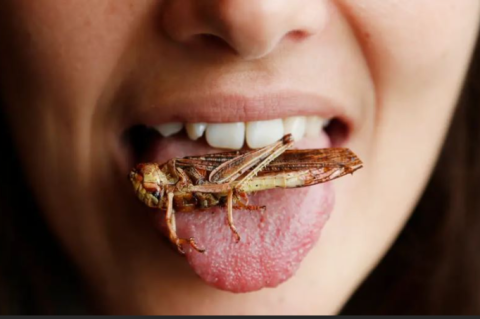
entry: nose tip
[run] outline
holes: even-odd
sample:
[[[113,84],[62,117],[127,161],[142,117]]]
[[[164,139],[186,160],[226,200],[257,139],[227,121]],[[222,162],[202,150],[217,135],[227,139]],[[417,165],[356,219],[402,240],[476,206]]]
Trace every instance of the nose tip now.
[[[237,55],[246,60],[259,59],[265,57],[286,43],[293,44],[301,42],[318,33],[323,29],[327,20],[327,8],[326,1],[310,0],[186,0],[182,1],[171,1],[164,7],[163,22],[164,29],[167,35],[176,42],[185,45],[201,42],[208,45],[221,43],[225,47],[229,47]]]

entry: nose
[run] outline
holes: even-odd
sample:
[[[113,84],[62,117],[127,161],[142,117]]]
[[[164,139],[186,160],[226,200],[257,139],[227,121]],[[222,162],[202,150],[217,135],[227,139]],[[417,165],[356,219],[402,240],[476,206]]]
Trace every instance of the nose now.
[[[276,50],[294,46],[321,32],[325,25],[328,17],[327,1],[323,0],[167,0],[164,7],[162,19],[164,32],[173,40],[183,45],[201,44],[209,46],[218,45],[229,48],[242,59],[251,60],[263,58]]]

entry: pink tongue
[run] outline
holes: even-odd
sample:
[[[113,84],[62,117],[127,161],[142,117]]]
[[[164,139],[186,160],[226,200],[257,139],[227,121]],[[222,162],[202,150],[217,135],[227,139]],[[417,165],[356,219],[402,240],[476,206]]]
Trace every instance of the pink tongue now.
[[[189,213],[176,213],[178,235],[185,238],[194,237],[199,246],[206,249],[205,253],[198,253],[189,247],[185,247],[186,255],[189,263],[196,273],[207,283],[217,288],[234,292],[247,292],[276,286],[293,276],[303,259],[316,242],[334,204],[334,195],[333,190],[328,183],[300,189],[280,189],[261,192],[249,196],[251,205],[267,206],[266,212],[254,211],[234,210],[234,221],[242,240],[237,244],[226,220],[226,211],[223,207]],[[167,138],[158,141],[153,149],[155,160],[161,163],[170,158],[191,155],[199,155],[213,151],[207,147],[182,139]],[[304,140],[299,146],[303,149],[328,147],[328,137],[323,136],[314,140]],[[163,212],[160,219],[163,231],[165,231]]]

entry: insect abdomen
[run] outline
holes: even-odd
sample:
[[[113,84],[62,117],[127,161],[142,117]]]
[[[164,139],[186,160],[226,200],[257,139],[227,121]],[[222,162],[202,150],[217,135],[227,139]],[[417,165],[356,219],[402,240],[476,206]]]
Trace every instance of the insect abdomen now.
[[[316,169],[312,169],[300,171],[295,171],[276,173],[266,174],[255,177],[241,187],[241,190],[248,193],[277,188],[296,188],[314,185],[320,183],[330,180],[329,177],[332,172],[323,168]]]

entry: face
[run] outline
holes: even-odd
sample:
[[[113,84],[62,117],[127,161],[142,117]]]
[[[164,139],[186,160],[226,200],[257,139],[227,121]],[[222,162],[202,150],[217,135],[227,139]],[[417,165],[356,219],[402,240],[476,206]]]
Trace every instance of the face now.
[[[161,1],[153,0],[6,0],[0,11],[0,84],[3,106],[28,178],[46,220],[83,276],[95,308],[110,313],[205,314],[326,314],[336,313],[389,247],[401,229],[422,192],[443,141],[468,64],[476,36],[480,2],[466,0],[344,1],[296,0]],[[205,255],[191,250],[181,257],[161,234],[164,212],[147,207],[136,198],[127,174],[140,158],[161,163],[173,157],[204,154],[219,149],[257,148],[271,143],[287,132],[294,132],[298,148],[348,147],[361,158],[365,166],[354,175],[306,189],[269,191],[252,197],[252,202],[267,206],[264,229],[255,223],[261,211],[240,212],[235,216],[242,241],[235,245],[221,209],[212,214],[201,212],[177,213],[178,230],[207,246]]]

